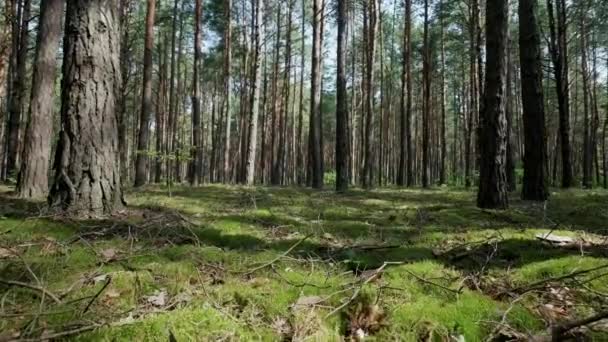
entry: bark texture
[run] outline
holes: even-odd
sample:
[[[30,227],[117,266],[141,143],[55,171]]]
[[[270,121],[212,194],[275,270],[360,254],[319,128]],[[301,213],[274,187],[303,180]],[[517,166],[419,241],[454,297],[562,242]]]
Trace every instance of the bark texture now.
[[[96,216],[113,213],[124,205],[120,181],[116,110],[116,97],[121,80],[119,60],[120,40],[117,14],[118,4],[116,0],[70,0],[67,5],[64,45],[64,55],[62,93],[61,129],[55,162],[55,178],[49,197],[49,204],[72,214],[88,216]]]
[[[504,209],[508,208],[507,184],[505,168],[506,164],[506,135],[507,131],[506,112],[507,47],[508,17],[508,0],[497,0],[487,2],[486,13],[486,28],[487,36],[486,45],[487,57],[484,96],[481,119],[480,140],[481,157],[480,166],[480,181],[477,200],[477,204],[480,208],[497,209]]]
[[[154,44],[154,25],[156,0],[148,0],[147,5],[146,28],[144,54],[143,80],[142,104],[141,108],[140,125],[138,137],[138,143],[135,169],[135,187],[141,186],[147,183],[148,179],[148,144],[150,133],[150,118],[152,110],[152,56]]]
[[[346,30],[347,10],[346,0],[338,0],[338,17],[337,21],[338,27],[337,66],[337,83],[336,90],[337,94],[336,119],[336,190],[343,192],[348,189],[349,181],[349,168],[348,163],[349,157],[348,138],[348,111],[347,102],[345,66],[346,62]]]
[[[540,42],[540,33],[537,16],[537,0],[519,0],[519,37],[522,92],[522,99],[525,148],[524,155],[524,174],[522,192],[522,199],[527,200],[543,201],[548,198],[546,161],[547,156],[546,145],[546,137],[544,103],[542,79],[542,69]]]
[[[57,51],[62,30],[62,23],[64,0],[41,0],[41,11],[32,84],[29,119],[26,129],[24,141],[23,158],[17,184],[17,192],[21,198],[34,198],[45,196],[48,192],[48,177],[52,130],[53,124],[55,85],[57,65]]]

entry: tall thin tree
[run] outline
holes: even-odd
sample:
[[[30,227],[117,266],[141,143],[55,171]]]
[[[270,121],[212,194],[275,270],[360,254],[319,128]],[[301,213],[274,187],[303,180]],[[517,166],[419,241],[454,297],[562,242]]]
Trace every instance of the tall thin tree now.
[[[153,105],[152,100],[152,57],[154,45],[154,26],[156,6],[156,0],[147,0],[147,8],[144,55],[142,101],[140,117],[140,124],[138,136],[138,144],[135,169],[135,187],[142,186],[148,182],[148,145],[150,133],[150,119]]]
[[[48,193],[48,174],[53,122],[55,86],[57,65],[56,56],[62,31],[62,24],[64,0],[42,0],[40,11],[40,20],[39,24],[30,103],[29,118],[25,133],[22,163],[18,179],[17,190],[20,197],[27,198],[41,197]]]
[[[506,87],[507,65],[508,13],[508,0],[496,0],[487,2],[486,9],[486,30],[487,34],[486,45],[487,56],[484,98],[481,117],[480,142],[481,153],[480,178],[477,200],[477,204],[480,208],[503,209],[508,208],[508,200],[505,168],[506,164]]]
[[[544,201],[548,198],[546,160],[547,156],[546,145],[546,137],[542,73],[542,67],[540,41],[540,32],[538,20],[537,0],[519,0],[519,31],[520,63],[523,116],[525,148],[524,161],[524,174],[522,190],[522,198],[526,200]]]

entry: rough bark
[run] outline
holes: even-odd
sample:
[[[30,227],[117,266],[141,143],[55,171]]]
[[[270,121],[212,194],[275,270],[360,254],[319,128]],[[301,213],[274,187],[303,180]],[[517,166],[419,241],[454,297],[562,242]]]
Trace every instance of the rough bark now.
[[[55,85],[57,65],[57,51],[62,31],[62,24],[64,0],[42,0],[41,5],[41,10],[32,84],[29,114],[29,119],[25,133],[23,155],[17,186],[18,195],[23,198],[36,198],[46,195],[48,191],[48,177],[52,130],[53,124]]]
[[[540,31],[537,16],[537,0],[519,0],[519,29],[520,67],[522,87],[522,98],[524,133],[524,174],[522,190],[522,198],[526,200],[543,201],[548,199],[546,157],[547,159],[545,117],[542,77],[542,67],[540,41]]]
[[[422,50],[423,56],[423,104],[422,127],[422,186],[427,189],[430,185],[430,129],[431,101],[431,63],[431,54],[429,36],[429,0],[424,0],[424,19],[423,46]]]
[[[232,75],[231,71],[232,59],[232,0],[225,0],[225,37],[224,66],[225,98],[225,126],[223,167],[222,178],[225,183],[230,182],[230,169],[231,133],[232,89]]]
[[[313,188],[320,189],[323,187],[323,179],[324,175],[323,166],[323,155],[321,139],[322,132],[321,127],[322,123],[321,102],[321,85],[322,77],[321,73],[322,43],[322,23],[324,16],[324,0],[313,0],[313,37],[312,56],[311,79],[311,96],[310,119],[310,152],[309,168],[311,171],[311,184]]]
[[[559,115],[559,138],[561,146],[562,168],[562,175],[561,184],[562,188],[569,188],[574,184],[571,156],[570,127],[570,102],[568,68],[567,37],[566,15],[565,0],[556,0],[557,4],[557,28],[556,26],[552,0],[547,0],[547,8],[550,32],[550,39],[549,50],[553,66],[553,73],[555,78]]]
[[[196,0],[195,5],[194,28],[194,58],[192,92],[191,98],[192,104],[192,133],[191,156],[189,175],[189,181],[191,185],[196,186],[200,183],[202,175],[202,142],[203,144],[202,135],[201,104],[200,75],[200,68],[202,53],[201,39],[202,39],[201,29],[202,9],[202,0]]]
[[[484,100],[481,118],[480,143],[481,152],[480,181],[477,199],[477,204],[480,208],[499,209],[506,209],[508,205],[505,165],[506,165],[506,92],[507,60],[508,4],[508,0],[497,0],[487,2],[486,13],[486,30],[487,34],[486,45],[487,56]]]
[[[142,101],[140,117],[140,124],[138,136],[138,143],[135,169],[135,187],[143,186],[148,180],[148,147],[150,132],[150,118],[152,110],[152,56],[154,45],[154,25],[156,5],[156,0],[147,0],[147,7],[145,39],[143,74],[143,82]]]
[[[366,27],[365,31],[365,95],[365,122],[364,151],[362,178],[362,185],[366,188],[371,188],[373,184],[374,149],[373,132],[375,124],[374,115],[374,70],[376,50],[376,39],[378,28],[379,8],[379,4],[378,0],[369,0],[366,2],[367,20],[364,19]]]
[[[591,136],[592,124],[590,116],[590,108],[589,74],[587,60],[587,24],[585,21],[585,13],[581,11],[580,20],[580,31],[581,53],[581,71],[582,75],[583,97],[584,132],[583,151],[583,177],[582,182],[583,188],[589,189],[593,187],[593,181],[592,177],[593,169],[593,149]]]
[[[338,15],[337,19],[338,29],[337,55],[336,108],[336,154],[335,158],[336,162],[336,190],[340,192],[346,191],[350,182],[349,180],[348,163],[349,157],[348,138],[348,114],[345,67],[346,63],[346,33],[347,7],[346,0],[338,0]]]
[[[260,98],[260,92],[262,84],[262,68],[263,48],[265,37],[263,20],[264,16],[264,0],[256,0],[255,4],[254,41],[255,49],[254,53],[253,78],[252,83],[253,87],[252,91],[250,112],[248,125],[249,129],[245,170],[245,184],[249,185],[253,185],[255,181],[256,157],[258,121]]]
[[[55,174],[54,183],[49,194],[49,204],[71,214],[89,216],[110,215],[124,205],[121,187],[119,166],[116,109],[116,98],[121,79],[119,61],[120,40],[117,14],[118,4],[116,0],[69,0],[67,6],[64,45],[61,121],[61,131],[54,166]]]
[[[3,174],[4,179],[6,180],[13,176],[18,169],[18,162],[20,147],[20,142],[22,114],[23,104],[25,100],[27,91],[26,87],[27,57],[29,42],[29,33],[28,26],[30,18],[31,0],[23,0],[19,8],[19,13],[14,20],[13,31],[13,53],[12,71],[13,75],[11,89],[8,101],[8,119],[7,130],[6,165]]]
[[[400,126],[400,144],[399,167],[397,182],[401,186],[411,186],[413,182],[412,171],[411,127],[411,0],[405,0],[405,19],[403,41],[403,55],[402,64],[400,110],[401,115]]]

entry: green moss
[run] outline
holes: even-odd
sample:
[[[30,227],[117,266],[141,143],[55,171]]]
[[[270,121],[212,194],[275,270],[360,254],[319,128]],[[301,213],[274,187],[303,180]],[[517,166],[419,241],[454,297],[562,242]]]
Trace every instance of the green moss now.
[[[8,204],[0,209],[0,247],[15,246],[21,257],[0,259],[2,277],[36,284],[28,266],[46,288],[58,294],[77,284],[60,306],[46,302],[42,309],[55,312],[32,324],[28,317],[11,317],[0,324],[0,333],[31,325],[33,337],[45,326],[58,332],[69,323],[83,319],[118,323],[134,311],[136,319],[129,324],[106,327],[74,338],[87,341],[168,340],[171,333],[179,340],[282,340],[277,321],[290,325],[294,338],[322,341],[340,341],[349,322],[343,314],[325,317],[333,308],[348,300],[361,281],[360,272],[380,267],[386,261],[404,263],[387,266],[381,279],[364,286],[361,293],[378,303],[387,313],[387,325],[372,339],[413,341],[428,333],[438,339],[450,335],[464,335],[467,341],[482,341],[510,306],[509,301],[463,287],[464,278],[479,271],[489,254],[493,253],[483,268],[492,279],[516,286],[606,264],[605,255],[589,247],[583,257],[578,249],[549,246],[538,240],[535,235],[551,230],[553,220],[562,224],[552,233],[567,236],[606,232],[608,192],[571,190],[553,193],[546,209],[512,198],[512,209],[503,212],[479,210],[474,205],[474,192],[445,187],[429,190],[388,188],[371,191],[354,189],[343,195],[300,188],[257,188],[213,185],[194,189],[185,187],[149,187],[127,195],[130,207],[161,215],[165,210],[184,213],[195,224],[184,229],[179,222],[168,222],[158,230],[128,231],[148,221],[148,217],[136,216],[114,221],[65,222],[43,217],[29,219],[43,202],[23,202],[0,192],[0,201]],[[35,312],[40,309],[40,296],[28,289],[0,287],[0,294],[6,295],[5,312]],[[543,332],[544,323],[522,303],[514,305],[507,317],[509,324],[522,331]],[[185,298],[160,314],[146,299],[159,291],[166,291],[169,302],[186,294]],[[293,310],[293,304],[307,295],[325,298],[320,307]],[[91,281],[92,277],[105,274],[113,279],[83,315],[83,310],[92,297],[102,289],[104,281]],[[591,280],[587,286],[598,292],[608,292],[605,278]],[[436,254],[453,248],[471,255],[453,259]],[[309,233],[314,234],[285,257],[276,258]],[[103,250],[115,249],[117,256],[104,261]],[[106,230],[104,235],[85,235],[86,233]],[[247,271],[264,264],[268,266],[251,273]],[[459,295],[444,288],[463,289]]]

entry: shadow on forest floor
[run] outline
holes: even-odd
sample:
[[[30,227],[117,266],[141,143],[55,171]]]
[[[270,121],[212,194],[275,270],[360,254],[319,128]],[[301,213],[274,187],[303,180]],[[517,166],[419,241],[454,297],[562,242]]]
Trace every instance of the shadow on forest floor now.
[[[427,190],[380,189],[373,191],[353,190],[345,194],[299,188],[257,188],[212,185],[198,188],[150,187],[128,193],[129,210],[111,217],[93,220],[79,220],[45,215],[45,203],[14,198],[5,188],[0,195],[0,253],[13,248],[21,253],[20,258],[0,259],[0,277],[26,283],[33,282],[32,274],[46,281],[50,289],[61,293],[75,281],[83,281],[74,297],[106,291],[86,315],[90,319],[104,318],[114,323],[124,311],[150,310],[150,298],[163,291],[173,300],[186,293],[194,304],[175,305],[159,320],[141,313],[137,327],[110,328],[85,336],[84,340],[167,339],[167,326],[184,341],[201,332],[201,324],[206,325],[203,339],[225,338],[226,331],[235,331],[234,339],[274,339],[285,334],[270,326],[279,318],[288,320],[292,330],[314,319],[320,330],[303,334],[327,341],[337,331],[343,335],[346,312],[335,321],[298,315],[292,311],[293,303],[303,296],[325,296],[329,308],[338,306],[349,298],[349,293],[334,298],[366,270],[376,269],[389,261],[384,282],[365,290],[380,297],[392,323],[379,334],[386,339],[416,340],[420,333],[419,323],[422,318],[442,327],[441,336],[451,335],[453,326],[459,326],[467,339],[478,340],[489,332],[478,322],[499,315],[503,303],[477,285],[453,298],[453,292],[472,278],[488,277],[502,286],[528,283],[605,263],[608,252],[604,245],[551,246],[535,237],[542,232],[595,241],[606,239],[608,224],[608,192],[565,191],[554,193],[546,206],[524,202],[513,196],[510,209],[505,211],[480,210],[474,206],[474,192],[444,188]],[[32,323],[16,315],[14,321],[0,324],[0,332],[15,326],[33,336],[39,335],[43,326],[65,327],[66,322],[81,319],[76,312],[66,316],[53,316],[31,328]],[[536,331],[543,328],[534,307],[523,305],[510,313],[511,323],[520,329]],[[36,310],[38,303],[20,292],[13,300],[19,310]],[[92,278],[111,273],[113,281],[107,291]],[[597,291],[608,291],[608,284],[599,278],[588,282]],[[400,291],[383,294],[383,285]],[[248,273],[257,265],[267,265],[253,274]]]

